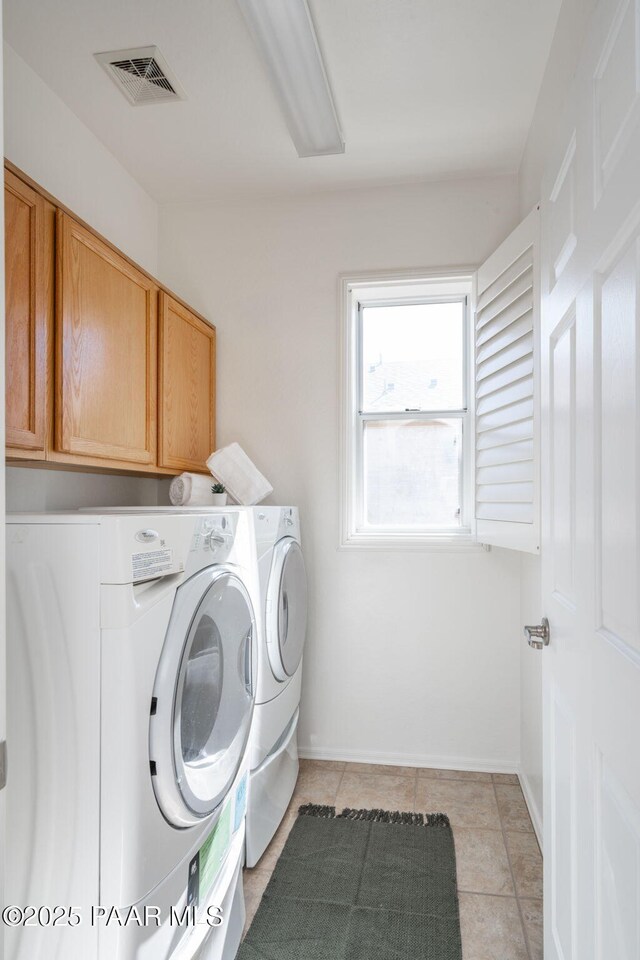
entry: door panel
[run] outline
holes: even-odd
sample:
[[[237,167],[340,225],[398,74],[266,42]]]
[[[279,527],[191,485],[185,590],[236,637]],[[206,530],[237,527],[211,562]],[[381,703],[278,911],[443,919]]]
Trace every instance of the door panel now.
[[[598,817],[596,841],[596,873],[598,913],[596,920],[596,955],[600,958],[611,956],[623,958],[636,958],[640,951],[640,942],[637,925],[629,924],[629,918],[636,914],[640,900],[640,821],[637,808],[629,794],[611,771],[600,753],[597,764],[597,802]]]
[[[576,400],[575,394],[576,336],[574,307],[552,335],[550,345],[550,396],[551,418],[550,452],[552,472],[549,504],[553,547],[553,588],[557,599],[562,600],[569,606],[575,606],[575,462],[576,422],[575,418]]]
[[[640,755],[636,746],[640,720],[640,514],[639,348],[640,310],[640,82],[640,4],[635,0],[602,0],[595,9],[565,113],[559,125],[555,156],[542,190],[542,279],[543,538],[542,559],[543,597],[552,637],[543,654],[544,702],[545,959],[554,960],[636,960],[640,955]]]
[[[159,451],[159,465],[163,467],[206,472],[206,460],[215,448],[215,329],[201,320],[166,293],[161,292],[160,298]]]
[[[596,493],[598,503],[599,535],[597,545],[597,587],[599,628],[632,646],[639,647],[638,620],[638,501],[637,446],[638,428],[636,385],[638,381],[637,346],[637,316],[639,243],[636,238],[613,263],[605,275],[596,278],[596,335],[600,344],[598,404],[595,411],[595,423],[598,428],[600,472]]]
[[[56,362],[56,446],[61,452],[143,464],[155,464],[156,442],[157,287],[148,278],[106,244],[67,215],[59,212],[57,239],[58,312]]]
[[[47,352],[48,317],[47,276],[45,260],[46,204],[42,197],[8,170],[5,174],[6,264],[5,278],[6,340],[6,445],[17,449],[38,452],[44,459],[46,422]]]
[[[559,698],[559,691],[553,691],[550,696],[549,709],[550,734],[553,765],[552,779],[550,785],[550,805],[544,816],[549,819],[550,846],[545,848],[550,865],[550,883],[547,894],[550,905],[550,932],[558,958],[562,960],[577,960],[576,943],[576,865],[575,832],[576,810],[575,783],[576,758],[575,731],[571,711],[566,709]]]
[[[574,129],[571,135],[568,148],[564,156],[549,198],[549,227],[547,236],[548,252],[547,250],[549,273],[548,282],[551,289],[557,282],[569,262],[577,244],[575,216],[576,218],[576,172],[575,165],[576,137]]]
[[[638,45],[638,8],[636,0],[623,0],[615,4],[611,2],[602,4],[603,20],[608,27],[595,39],[601,43],[600,56],[594,72],[593,100],[594,104],[595,176],[595,191],[596,203],[602,197],[619,161],[626,151],[629,138],[640,115],[640,89],[638,84],[636,60]]]

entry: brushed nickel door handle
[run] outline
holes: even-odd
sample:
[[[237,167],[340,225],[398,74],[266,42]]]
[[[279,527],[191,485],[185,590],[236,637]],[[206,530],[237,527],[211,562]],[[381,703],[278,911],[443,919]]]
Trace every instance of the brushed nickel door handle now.
[[[545,616],[539,625],[528,625],[524,627],[524,634],[528,643],[533,649],[542,650],[545,646],[549,645],[550,639],[550,633],[548,620]]]

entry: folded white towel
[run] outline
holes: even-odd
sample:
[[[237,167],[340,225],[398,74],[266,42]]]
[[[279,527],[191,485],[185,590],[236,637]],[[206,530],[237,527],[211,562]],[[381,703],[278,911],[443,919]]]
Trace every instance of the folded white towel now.
[[[169,496],[173,506],[205,506],[213,504],[212,485],[211,476],[185,472],[171,481]]]
[[[224,485],[228,493],[238,504],[251,505],[259,503],[274,490],[266,479],[259,471],[238,443],[234,442],[228,446],[215,451],[207,460],[207,464],[213,476]]]

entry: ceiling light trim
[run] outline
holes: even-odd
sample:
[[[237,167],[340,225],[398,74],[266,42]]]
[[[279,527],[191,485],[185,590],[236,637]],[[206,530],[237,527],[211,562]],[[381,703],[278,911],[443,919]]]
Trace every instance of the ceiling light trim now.
[[[289,133],[300,157],[337,155],[345,153],[345,145],[330,84],[307,0],[237,0],[250,33],[268,74],[282,110]]]

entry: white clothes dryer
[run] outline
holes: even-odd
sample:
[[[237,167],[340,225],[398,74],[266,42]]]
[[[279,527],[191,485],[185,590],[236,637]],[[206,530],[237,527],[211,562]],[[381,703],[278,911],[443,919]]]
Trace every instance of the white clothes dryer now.
[[[7,938],[7,960],[233,960],[245,921],[241,874],[249,761],[248,744],[255,702],[258,633],[255,612],[260,602],[251,519],[239,512],[183,515],[126,512],[9,516],[7,533],[9,669],[8,736],[13,762],[7,788],[7,855],[6,902],[75,911],[55,926],[18,927]],[[219,924],[214,907],[224,910]]]
[[[299,770],[297,734],[302,673],[302,663],[307,621],[307,589],[305,567],[301,547],[299,515],[296,507],[253,507],[253,516],[260,587],[261,628],[259,632],[258,684],[250,745],[250,769],[246,831],[246,865],[251,868],[259,861],[284,816],[294,790]]]

